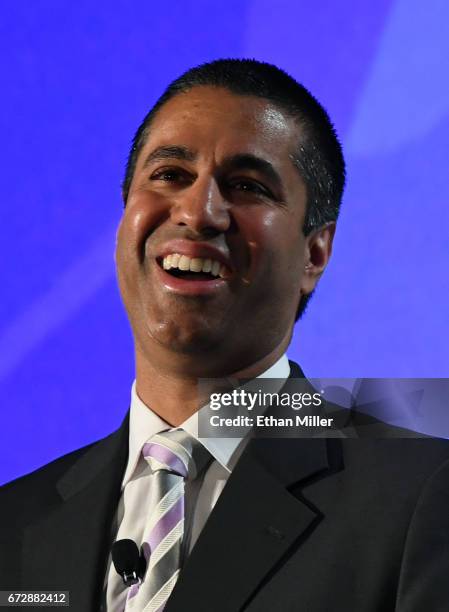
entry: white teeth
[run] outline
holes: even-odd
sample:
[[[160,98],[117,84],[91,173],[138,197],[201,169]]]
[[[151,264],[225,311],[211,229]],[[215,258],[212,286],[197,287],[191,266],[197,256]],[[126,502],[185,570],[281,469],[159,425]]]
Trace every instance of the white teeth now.
[[[218,276],[225,279],[227,270],[225,266],[218,261],[207,258],[191,258],[177,253],[173,253],[163,258],[162,264],[163,270],[168,270],[172,268],[177,268],[183,271],[202,272],[210,273],[214,276]]]
[[[194,258],[190,260],[190,271],[197,272],[201,272],[202,270],[203,264],[203,260],[199,258]]]
[[[183,271],[188,271],[190,268],[190,258],[186,257],[188,256],[181,255],[180,259],[178,263],[178,268]]]
[[[215,276],[217,276],[219,272],[220,267],[220,263],[217,261],[213,261],[212,266],[211,274]]]
[[[163,268],[166,270],[170,269],[172,265],[172,255],[168,255],[168,256],[164,258],[163,263]]]

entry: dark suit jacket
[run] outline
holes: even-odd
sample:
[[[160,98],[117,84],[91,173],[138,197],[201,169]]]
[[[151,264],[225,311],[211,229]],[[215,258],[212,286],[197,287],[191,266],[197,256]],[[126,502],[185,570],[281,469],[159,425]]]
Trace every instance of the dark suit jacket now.
[[[182,572],[164,612],[294,612],[447,612],[449,608],[449,441],[434,439],[393,439],[399,431],[371,419],[355,421],[345,413],[342,437],[306,439],[255,439],[250,442],[236,466]],[[70,590],[72,612],[98,612],[111,539],[111,530],[127,458],[128,426],[127,417],[119,430],[103,440],[68,455],[0,489],[0,590]],[[293,377],[303,375],[296,364],[291,364]]]

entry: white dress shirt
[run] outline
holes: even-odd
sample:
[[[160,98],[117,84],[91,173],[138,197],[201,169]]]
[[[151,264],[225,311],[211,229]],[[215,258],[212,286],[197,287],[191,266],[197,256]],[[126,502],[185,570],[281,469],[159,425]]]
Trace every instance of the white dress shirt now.
[[[142,456],[143,445],[156,434],[173,428],[145,405],[136,393],[136,384],[134,380],[131,392],[131,401],[129,427],[129,451],[128,460],[122,483],[122,492],[117,511],[115,525],[117,530],[115,540],[129,538],[141,546],[144,529],[150,515],[149,498],[152,475],[150,468]],[[179,426],[193,437],[199,440],[212,456],[211,462],[204,474],[195,480],[186,482],[185,499],[184,555],[189,554],[198,538],[228,479],[236,462],[244,448],[247,438],[198,438],[198,413],[195,413]],[[126,599],[127,588],[118,574],[109,558],[108,568],[105,578],[104,593],[107,612],[123,612]],[[256,378],[266,378],[279,379],[281,386],[290,373],[290,368],[286,353],[279,360]]]

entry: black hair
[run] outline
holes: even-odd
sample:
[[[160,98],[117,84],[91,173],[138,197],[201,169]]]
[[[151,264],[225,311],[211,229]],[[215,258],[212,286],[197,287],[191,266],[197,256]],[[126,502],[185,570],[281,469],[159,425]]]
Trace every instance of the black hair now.
[[[302,229],[305,236],[314,230],[332,221],[336,221],[339,213],[345,182],[345,163],[341,146],[334,127],[325,109],[309,91],[284,71],[271,64],[251,59],[219,59],[190,69],[170,84],[145,117],[134,137],[126,166],[122,190],[125,206],[139,154],[145,144],[152,121],[160,108],[177,94],[186,92],[197,86],[209,86],[222,87],[237,95],[253,96],[267,100],[295,119],[301,127],[301,138],[296,151],[292,158],[306,185],[307,193],[307,206],[304,224]],[[302,316],[313,292],[302,297],[299,303],[296,320]]]

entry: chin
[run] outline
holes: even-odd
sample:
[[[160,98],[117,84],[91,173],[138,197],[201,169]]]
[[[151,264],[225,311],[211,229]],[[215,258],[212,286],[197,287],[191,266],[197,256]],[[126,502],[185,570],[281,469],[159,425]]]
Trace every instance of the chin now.
[[[154,341],[172,351],[183,354],[197,354],[214,348],[223,341],[223,334],[222,327],[218,324],[216,320],[212,323],[205,320],[204,316],[200,315],[196,316],[189,315],[178,318],[165,318],[158,321],[147,321],[146,327],[148,333]]]

